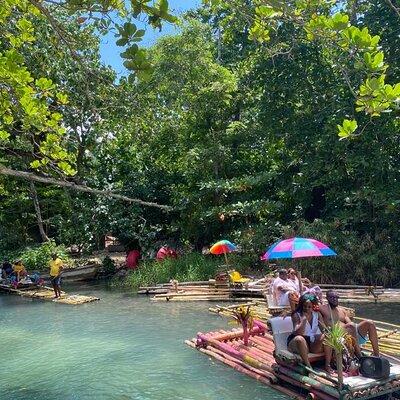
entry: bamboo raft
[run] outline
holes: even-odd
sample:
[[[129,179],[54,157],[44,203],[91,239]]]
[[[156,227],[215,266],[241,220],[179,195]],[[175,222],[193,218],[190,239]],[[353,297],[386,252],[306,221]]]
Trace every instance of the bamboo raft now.
[[[72,305],[78,305],[100,300],[99,298],[93,296],[77,295],[69,295],[64,292],[61,292],[61,298],[55,299],[54,296],[54,292],[51,288],[38,286],[19,289],[15,289],[7,285],[0,284],[0,290],[7,293],[17,295],[24,297],[56,302],[57,303]]]
[[[231,291],[227,282],[220,283],[210,279],[209,281],[195,282],[187,282],[179,283],[175,286],[169,283],[150,288],[141,288],[138,293],[143,293],[143,292],[155,294],[151,299],[153,301],[210,301],[235,301],[232,295]],[[244,301],[241,299],[237,301]]]
[[[199,332],[196,338],[184,341],[187,345],[229,366],[234,369],[251,377],[266,385],[271,387],[293,398],[300,399],[342,400],[361,399],[368,399],[386,395],[400,396],[400,358],[387,356],[392,364],[390,377],[385,380],[377,380],[366,378],[360,376],[344,378],[344,386],[339,392],[337,379],[328,375],[319,369],[309,370],[291,361],[286,361],[280,358],[275,359],[274,353],[275,347],[272,336],[264,323],[257,321],[251,331],[248,345],[244,346],[242,329],[234,329],[230,331],[221,330],[216,332],[203,333]]]
[[[137,294],[153,295],[152,300],[155,301],[237,301],[236,298],[263,298],[270,290],[270,279],[267,284],[241,285],[233,285],[228,282],[219,282],[213,279],[207,281],[191,282],[179,282],[175,288],[171,283],[158,284],[154,286],[140,287]],[[319,284],[324,294],[329,289],[335,289],[338,293],[341,299],[341,303],[367,303],[396,302],[400,303],[400,289],[385,289],[382,287],[377,287],[354,285],[339,285]]]
[[[393,324],[381,321],[374,320],[378,334],[380,347],[384,353],[398,357],[400,353],[400,325]],[[210,312],[227,317],[232,317],[228,310],[237,307],[243,307],[251,305],[255,313],[263,323],[267,323],[270,318],[275,316],[268,311],[266,302],[261,300],[251,301],[243,304],[239,304],[228,306],[222,306],[218,305],[208,308]],[[356,317],[354,309],[345,307],[342,308],[345,308],[352,319],[356,321],[361,321],[363,318]],[[372,350],[370,342],[367,342],[362,348],[366,350]]]

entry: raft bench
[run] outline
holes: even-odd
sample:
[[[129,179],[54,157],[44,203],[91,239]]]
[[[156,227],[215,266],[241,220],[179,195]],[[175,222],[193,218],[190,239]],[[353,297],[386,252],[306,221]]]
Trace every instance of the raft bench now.
[[[280,361],[287,362],[301,362],[301,357],[297,354],[293,353],[288,350],[287,343],[287,339],[293,331],[293,323],[291,317],[287,316],[288,317],[276,317],[272,318],[268,321],[272,332],[275,346],[274,356],[278,363]],[[316,362],[324,359],[324,353],[309,353],[309,359],[310,363]]]
[[[267,305],[269,313],[273,316],[277,316],[283,314],[281,313],[286,313],[291,311],[290,307],[288,306],[281,306],[277,305],[274,296],[271,294],[264,293],[264,296],[267,302]]]
[[[337,378],[327,376],[325,372],[316,368],[314,369],[315,373],[309,373],[307,377],[297,364],[302,361],[300,356],[291,352],[287,348],[287,338],[293,330],[293,324],[290,317],[275,317],[267,321],[272,331],[275,347],[274,356],[277,363],[275,370],[276,377],[281,380],[309,392],[307,399],[339,400],[353,400],[351,399],[364,400],[371,399],[385,395],[387,399],[400,399],[400,364],[395,363],[391,360],[390,376],[386,379],[374,379],[365,377],[360,375],[348,377],[344,377],[342,391],[338,387]],[[317,354],[313,353],[309,353],[310,364],[324,359],[324,353]]]

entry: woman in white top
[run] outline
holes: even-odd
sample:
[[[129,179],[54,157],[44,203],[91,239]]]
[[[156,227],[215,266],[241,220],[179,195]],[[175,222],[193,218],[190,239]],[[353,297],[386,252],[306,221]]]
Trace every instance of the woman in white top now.
[[[294,329],[292,334],[290,334],[287,340],[288,349],[291,351],[300,355],[305,365],[311,368],[311,365],[308,358],[308,353],[320,353],[324,351],[325,355],[331,354],[332,349],[323,344],[324,336],[321,331],[319,325],[324,326],[321,315],[317,312],[313,311],[312,304],[316,297],[306,294],[301,296],[297,307],[291,316],[293,323]],[[330,366],[326,365],[325,367],[327,371],[331,371]]]
[[[300,293],[299,279],[298,279],[296,271],[292,268],[291,267],[288,271],[288,276],[289,286],[290,284],[293,288],[293,290],[298,291],[296,292]]]

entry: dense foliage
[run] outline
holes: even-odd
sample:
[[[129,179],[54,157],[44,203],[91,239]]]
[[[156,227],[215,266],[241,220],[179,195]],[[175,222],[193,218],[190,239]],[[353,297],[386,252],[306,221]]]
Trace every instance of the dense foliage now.
[[[12,105],[2,102],[2,126],[0,134],[0,164],[16,169],[35,170],[43,174],[72,174],[75,182],[174,207],[171,212],[39,184],[32,184],[4,177],[0,178],[0,250],[10,250],[52,238],[68,246],[74,244],[85,250],[101,247],[105,233],[114,233],[127,248],[139,244],[144,251],[165,240],[198,250],[223,237],[241,244],[243,261],[256,264],[261,253],[277,239],[294,235],[314,237],[329,244],[340,254],[336,259],[304,260],[300,263],[315,280],[396,285],[400,283],[400,235],[397,223],[400,216],[399,155],[400,123],[400,63],[399,8],[394,1],[274,1],[214,0],[185,16],[180,35],[162,38],[146,52],[145,64],[151,66],[140,80],[122,78],[117,83],[115,73],[99,62],[97,27],[57,8],[52,15],[65,32],[81,32],[74,43],[81,56],[79,61],[55,44],[53,25],[32,7],[19,6],[18,19],[35,20],[34,40],[29,39],[33,24],[14,25],[9,13],[2,15],[0,56],[9,58],[13,46],[21,53],[9,78],[7,60],[0,64],[0,78],[13,88],[29,86],[29,105],[39,117],[32,118],[24,105],[22,88]],[[180,280],[208,275],[202,272],[190,272],[183,261],[176,273]],[[140,285],[142,275],[152,275],[152,266],[147,262],[133,280]],[[172,273],[167,267],[165,279]],[[23,36],[25,42],[14,44]]]
[[[160,283],[168,283],[172,278],[180,282],[190,282],[207,280],[214,277],[219,272],[226,272],[226,268],[221,268],[219,259],[210,256],[205,257],[197,253],[190,253],[176,259],[166,259],[162,261],[154,260],[147,260],[140,265],[140,268],[123,279],[117,277],[113,279],[112,286],[117,287],[138,289],[141,286],[151,286]]]

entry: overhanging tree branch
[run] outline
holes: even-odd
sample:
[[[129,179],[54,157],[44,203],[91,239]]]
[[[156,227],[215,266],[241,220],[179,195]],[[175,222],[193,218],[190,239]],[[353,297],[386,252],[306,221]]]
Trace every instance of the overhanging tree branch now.
[[[30,181],[31,182],[39,182],[47,184],[52,184],[58,186],[66,187],[78,191],[85,192],[116,199],[145,206],[159,208],[167,211],[171,211],[172,207],[166,205],[162,205],[152,202],[147,202],[139,199],[133,198],[115,193],[114,192],[101,190],[88,187],[84,185],[80,185],[70,182],[42,176],[27,172],[10,169],[0,165],[0,174]]]

